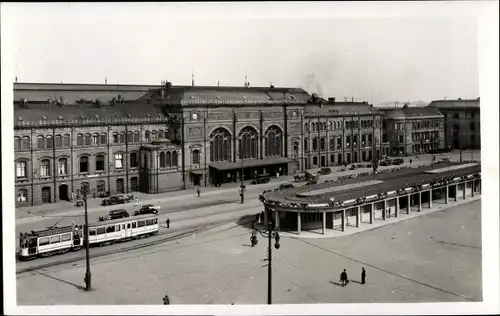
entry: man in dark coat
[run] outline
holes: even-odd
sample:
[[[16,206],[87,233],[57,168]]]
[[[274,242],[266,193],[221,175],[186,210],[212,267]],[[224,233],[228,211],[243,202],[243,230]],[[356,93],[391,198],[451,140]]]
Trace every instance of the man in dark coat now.
[[[166,220],[167,228],[169,228],[170,222],[170,220],[168,219]]]
[[[342,284],[342,286],[343,288],[346,284],[347,286],[348,281],[347,272],[346,274],[346,269],[344,269],[340,276],[340,280]]]
[[[366,271],[363,266],[361,274],[361,284],[365,284],[366,275]]]

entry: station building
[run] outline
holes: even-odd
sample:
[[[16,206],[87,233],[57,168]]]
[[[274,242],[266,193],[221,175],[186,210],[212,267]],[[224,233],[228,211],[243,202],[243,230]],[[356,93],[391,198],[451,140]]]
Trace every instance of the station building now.
[[[366,102],[337,101],[333,98],[324,99],[298,88],[266,87],[251,87],[246,83],[241,87],[201,86],[174,86],[169,82],[153,85],[64,84],[16,83],[14,85],[14,132],[16,189],[16,206],[24,206],[68,200],[82,188],[89,188],[98,193],[108,192],[112,194],[134,192],[157,193],[183,189],[194,186],[215,185],[279,173],[283,175],[308,169],[367,161],[391,154],[391,147],[400,148],[400,143],[391,143],[392,134],[398,128],[392,127],[401,117],[378,110]],[[419,145],[409,141],[421,131],[416,127],[415,131],[406,135],[407,149]],[[423,116],[406,114],[409,127]],[[434,112],[430,114],[423,119],[434,119]]]
[[[445,147],[451,149],[481,149],[481,143],[480,109],[480,98],[474,99],[459,99],[453,100],[449,99],[445,100],[437,100],[430,103],[428,107],[431,108],[433,107],[439,110],[444,116],[444,137]]]
[[[393,216],[397,217],[415,211],[419,212],[426,208],[432,208],[432,203],[438,202],[448,204],[450,200],[466,199],[481,193],[481,168],[479,164],[473,163],[463,164],[447,163],[438,168],[433,168],[429,166],[408,169],[397,172],[388,172],[378,175],[374,180],[372,175],[356,179],[349,179],[338,181],[329,181],[319,184],[265,192],[259,197],[266,209],[264,222],[270,215],[275,228],[287,231],[296,231],[299,235],[302,230],[316,230],[321,229],[322,235],[327,230],[345,231],[346,226],[359,227],[363,224],[373,224],[375,220],[386,220],[387,216]]]

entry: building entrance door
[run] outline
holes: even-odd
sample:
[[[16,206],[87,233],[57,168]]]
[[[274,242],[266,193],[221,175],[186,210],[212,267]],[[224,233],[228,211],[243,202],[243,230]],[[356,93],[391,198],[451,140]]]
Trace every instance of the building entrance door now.
[[[125,193],[124,188],[124,179],[121,178],[116,180],[116,187],[117,193]]]
[[[59,186],[59,199],[62,200],[68,201],[69,200],[68,189],[68,185],[64,184],[63,184]]]
[[[42,190],[42,203],[51,203],[51,188],[49,187],[43,187]]]

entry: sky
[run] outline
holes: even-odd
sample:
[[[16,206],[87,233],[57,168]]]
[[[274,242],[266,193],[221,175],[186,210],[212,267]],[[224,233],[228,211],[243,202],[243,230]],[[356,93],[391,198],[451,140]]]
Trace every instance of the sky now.
[[[183,8],[181,4],[130,4],[13,4],[8,7],[9,21],[12,32],[13,72],[21,82],[103,83],[107,77],[108,84],[157,84],[166,79],[177,85],[191,84],[192,72],[197,85],[228,85],[243,86],[246,74],[251,86],[276,86],[299,87],[326,97],[332,96],[341,99],[367,100],[373,103],[415,101],[420,100],[429,101],[445,98],[475,98],[479,97],[478,46],[478,22],[474,15],[432,14],[432,6],[425,9],[423,14],[351,16],[328,15],[294,14],[275,16],[243,13],[265,11],[265,4],[259,4],[255,11],[245,9],[237,15],[234,10],[227,14],[221,6]],[[331,8],[325,5],[324,12]]]

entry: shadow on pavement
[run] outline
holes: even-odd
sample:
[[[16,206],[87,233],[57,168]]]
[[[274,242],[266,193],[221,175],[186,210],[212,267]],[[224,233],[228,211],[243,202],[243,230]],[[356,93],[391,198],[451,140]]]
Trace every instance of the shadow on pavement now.
[[[81,290],[85,290],[85,287],[82,286],[65,280],[40,272],[35,272],[38,274],[52,279],[66,284],[71,285]]]
[[[239,218],[236,223],[241,226],[248,229],[252,230],[253,228],[253,223],[255,222],[256,218],[256,214],[254,215],[246,215]]]
[[[331,284],[342,287],[342,284],[339,282],[330,281]]]

